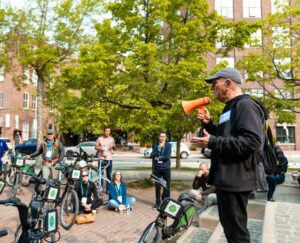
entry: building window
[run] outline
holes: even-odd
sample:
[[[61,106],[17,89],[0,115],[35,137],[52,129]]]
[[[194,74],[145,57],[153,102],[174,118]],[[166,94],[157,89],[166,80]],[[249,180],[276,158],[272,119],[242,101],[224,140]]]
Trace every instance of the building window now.
[[[264,97],[264,90],[261,88],[252,88],[254,89],[250,89],[245,92],[245,93],[255,97],[261,98]]]
[[[232,57],[224,57],[220,58],[216,58],[216,64],[219,64],[225,62],[223,63],[227,62],[226,68],[227,67],[233,67],[234,69],[235,63],[234,58]]]
[[[37,137],[37,120],[35,119],[33,119],[32,126],[31,132],[32,131],[31,137],[32,139],[36,139]]]
[[[3,102],[4,96],[3,92],[0,92],[0,108],[3,108]]]
[[[261,18],[261,0],[243,0],[243,14],[244,18]]]
[[[23,83],[25,84],[29,84],[30,82],[30,73],[29,69],[24,69],[23,74],[24,72]]]
[[[231,18],[233,18],[233,0],[216,0],[215,3],[215,9],[218,13],[220,15],[224,17]]]
[[[273,48],[277,48],[281,47],[283,48],[287,48],[291,47],[291,43],[290,32],[289,28],[277,27],[273,27],[272,29],[273,31],[272,36]]]
[[[29,123],[27,122],[23,122],[22,125],[22,140],[25,141],[29,139]]]
[[[37,106],[37,96],[36,95],[32,95],[32,110],[36,110]]]
[[[37,85],[38,79],[38,77],[34,69],[32,72],[32,83],[35,85]]]
[[[259,29],[257,31],[251,34],[249,43],[248,43],[244,46],[247,48],[256,47],[260,47],[262,44],[262,31],[263,30]]]
[[[276,67],[276,76],[277,74],[277,70],[279,73],[279,78],[290,79],[292,78],[291,65],[291,58],[284,58],[280,59],[276,59],[274,60],[274,64]]]
[[[271,11],[273,14],[276,13],[282,13],[284,8],[289,5],[289,0],[271,0]]]
[[[3,82],[4,80],[4,66],[1,66],[0,69],[0,82]]]
[[[226,47],[226,38],[232,36],[232,28],[226,28],[226,29],[224,28],[219,30],[217,35],[218,37],[216,45],[216,48],[219,48]]]
[[[23,94],[23,107],[24,109],[28,109],[29,107],[29,93],[25,92]]]
[[[295,143],[295,126],[276,126],[276,139],[278,143]]]
[[[5,127],[8,128],[10,127],[10,114],[6,114],[5,117]]]
[[[17,115],[15,115],[15,129],[19,129],[19,116]]]

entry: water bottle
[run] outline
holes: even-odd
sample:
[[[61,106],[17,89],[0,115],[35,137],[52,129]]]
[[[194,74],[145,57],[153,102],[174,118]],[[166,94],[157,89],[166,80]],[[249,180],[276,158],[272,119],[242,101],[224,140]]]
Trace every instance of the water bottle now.
[[[128,203],[127,208],[127,215],[130,215],[131,211],[131,207]]]

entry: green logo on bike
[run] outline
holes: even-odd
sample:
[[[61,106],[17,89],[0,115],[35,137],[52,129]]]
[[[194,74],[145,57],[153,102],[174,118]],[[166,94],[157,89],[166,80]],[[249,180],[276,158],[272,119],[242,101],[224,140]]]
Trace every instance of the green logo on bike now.
[[[176,212],[177,208],[175,205],[170,205],[168,209],[169,211],[173,213]]]
[[[56,191],[55,190],[51,190],[50,196],[53,197],[55,197],[56,193]]]
[[[50,226],[53,227],[55,223],[55,220],[53,214],[50,218]]]

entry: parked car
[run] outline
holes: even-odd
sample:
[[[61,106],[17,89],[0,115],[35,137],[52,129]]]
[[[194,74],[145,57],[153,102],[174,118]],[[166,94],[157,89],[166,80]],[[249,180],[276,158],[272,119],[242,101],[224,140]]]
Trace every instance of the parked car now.
[[[187,157],[190,156],[190,151],[188,147],[185,143],[181,143],[180,146],[180,157],[183,159],[189,158]],[[172,150],[171,157],[176,157],[176,142],[170,142],[172,146]],[[144,151],[144,156],[146,157],[150,157],[150,156],[152,152],[152,148],[149,148]]]
[[[5,141],[10,151],[12,150],[12,144],[10,139],[2,137],[0,137],[0,139]]]
[[[15,148],[15,152],[17,153],[21,153],[23,155],[27,155],[33,153],[37,150],[37,139],[30,139],[25,142],[21,144],[16,145]]]
[[[96,142],[94,141],[86,141],[81,143],[76,146],[69,147],[65,147],[65,155],[68,157],[72,157],[77,153],[79,153],[79,147],[81,147],[89,156],[94,155],[92,156],[96,156],[97,152],[96,148],[95,150]]]

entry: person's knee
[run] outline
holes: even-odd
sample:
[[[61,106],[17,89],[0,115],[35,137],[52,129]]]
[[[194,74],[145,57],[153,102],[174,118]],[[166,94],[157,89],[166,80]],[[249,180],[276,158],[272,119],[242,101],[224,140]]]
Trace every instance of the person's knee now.
[[[111,199],[112,200],[109,200],[108,204],[108,208],[111,209],[115,209],[119,207],[119,205],[115,200]]]

